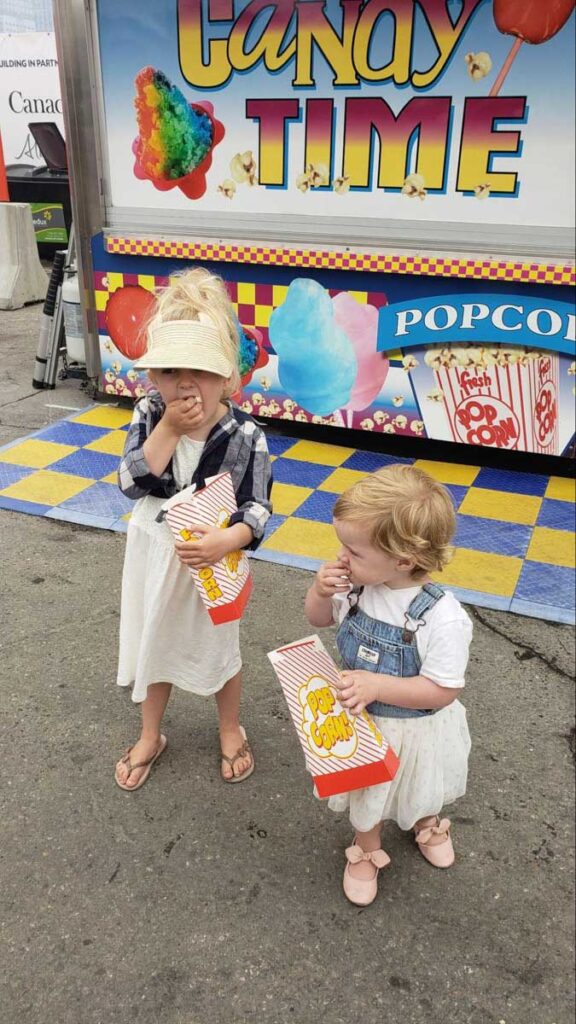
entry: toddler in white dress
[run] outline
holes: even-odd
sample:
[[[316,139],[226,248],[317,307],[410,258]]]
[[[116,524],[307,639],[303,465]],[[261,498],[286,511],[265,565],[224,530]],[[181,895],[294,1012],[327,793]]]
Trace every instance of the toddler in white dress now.
[[[346,851],[344,891],[350,901],[361,906],[371,903],[376,896],[378,870],[390,863],[380,841],[382,821],[393,820],[404,830],[414,829],[417,846],[427,861],[437,867],[448,868],[455,862],[449,819],[440,817],[441,808],[465,793],[470,742],[464,706],[456,699],[464,684],[473,624],[454,596],[430,580],[429,572],[441,570],[450,557],[456,516],[448,490],[413,465],[393,465],[359,481],[338,499],[334,508],[334,526],[342,546],[336,562],[323,564],[306,596],[305,611],[312,626],[338,625],[337,644],[344,666],[341,678],[340,701],[355,715],[366,709],[401,761],[395,778],[390,782],[330,798],[329,806],[336,811],[348,809],[355,832],[354,842]]]
[[[237,325],[223,281],[199,267],[171,277],[171,284],[160,293],[154,317],[148,328],[148,350],[134,366],[147,369],[154,390],[137,403],[119,470],[119,484],[124,494],[137,500],[129,523],[122,588],[118,685],[132,687],[133,700],[142,706],[142,735],[116,765],[115,779],[120,788],[131,792],[145,783],[153,764],[167,746],[161,722],[173,685],[192,693],[215,696],[218,709],[223,781],[240,782],[253,773],[254,759],[239,717],[241,670],[238,621],[214,626],[197,592],[188,567],[203,569],[242,547],[254,549],[261,540],[270,511],[271,470],[266,441],[258,425],[228,399],[239,387]],[[165,501],[192,485],[202,489],[207,479],[225,471],[231,474],[238,506],[225,529],[194,524],[196,540],[175,542],[161,510]]]

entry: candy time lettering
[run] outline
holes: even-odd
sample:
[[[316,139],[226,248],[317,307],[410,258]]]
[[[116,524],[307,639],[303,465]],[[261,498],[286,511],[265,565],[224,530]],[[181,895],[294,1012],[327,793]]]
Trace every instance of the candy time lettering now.
[[[330,71],[335,90],[387,82],[421,91],[435,83],[454,54],[471,19],[482,0],[463,0],[458,16],[453,19],[447,0],[379,0],[250,0],[236,16],[234,0],[178,0],[179,55],[182,74],[194,89],[216,90],[227,84],[235,73],[245,74],[261,64],[272,75],[292,66],[292,96],[246,100],[246,117],[257,123],[259,132],[259,185],[286,188],[291,127],[304,121],[305,129],[301,167],[321,165],[347,178],[351,189],[376,187],[399,190],[411,169],[424,176],[428,192],[445,190],[453,109],[450,96],[415,96],[398,111],[380,96],[349,96],[337,107],[332,99],[308,98],[301,104],[293,90],[316,87],[315,70],[320,55]],[[492,170],[492,154],[520,155],[521,133],[500,127],[504,121],[524,121],[526,97],[468,98],[465,103],[459,145],[453,144],[459,160],[455,191],[470,192],[483,181],[500,194],[516,194],[517,173]],[[424,67],[415,66],[415,53],[431,53]],[[342,153],[334,152],[338,130],[342,136]],[[414,148],[414,166],[409,168],[411,144]],[[425,46],[416,45],[416,35],[422,35]]]
[[[318,748],[323,748],[329,751],[339,742],[346,742],[354,736],[354,730],[345,710],[336,715],[331,713],[336,702],[333,694],[328,686],[311,691],[307,696],[306,701],[313,718],[310,728],[310,735],[313,742]],[[318,722],[319,714],[325,716],[322,722]]]
[[[454,51],[472,15],[482,0],[463,0],[461,12],[454,22],[450,16],[446,0],[420,0],[419,4],[402,0],[343,0],[330,6],[341,10],[341,27],[338,32],[327,15],[325,0],[251,0],[235,18],[233,0],[178,0],[180,63],[185,78],[194,87],[216,89],[225,84],[234,71],[245,73],[263,61],[268,72],[277,72],[294,61],[293,87],[314,87],[314,57],[318,51],[332,70],[334,85],[338,87],[356,86],[362,81],[374,83],[391,80],[400,87],[409,83],[416,89],[429,87],[441,73]],[[374,67],[373,39],[384,15],[393,23],[392,58],[380,67]],[[422,30],[429,34],[427,52],[436,51],[428,68],[418,70],[412,66],[417,6],[423,9]],[[227,38],[222,37],[223,22],[228,26]]]

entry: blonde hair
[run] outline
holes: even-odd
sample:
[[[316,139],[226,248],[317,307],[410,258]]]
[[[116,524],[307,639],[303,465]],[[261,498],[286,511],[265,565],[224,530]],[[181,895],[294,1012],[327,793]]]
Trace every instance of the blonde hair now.
[[[229,397],[240,389],[238,325],[233,306],[222,279],[201,267],[197,267],[172,274],[167,287],[160,289],[157,293],[157,303],[153,314],[147,325],[147,331],[168,321],[181,320],[198,320],[201,314],[205,314],[215,326],[219,333],[222,350],[234,369],[223,393],[223,397]]]
[[[415,466],[396,464],[382,469],[361,480],[338,498],[333,513],[335,519],[363,524],[369,531],[372,544],[393,557],[411,559],[416,563],[411,575],[417,579],[433,571],[441,571],[450,560],[453,552],[450,542],[455,531],[456,517],[450,494],[444,486]]]

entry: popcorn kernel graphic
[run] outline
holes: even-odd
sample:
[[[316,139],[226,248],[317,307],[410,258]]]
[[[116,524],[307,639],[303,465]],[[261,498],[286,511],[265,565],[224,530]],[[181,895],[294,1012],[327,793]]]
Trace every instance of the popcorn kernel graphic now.
[[[239,184],[246,183],[252,186],[257,184],[257,168],[252,151],[247,151],[241,154],[239,153],[234,156],[230,163],[230,171],[234,180]]]
[[[419,361],[412,355],[408,355],[403,357],[402,361],[403,369],[407,372],[413,369],[419,365]]]
[[[404,403],[404,397],[402,396],[394,396],[392,399],[392,403],[395,407],[399,407],[403,405]]]
[[[225,179],[217,188],[218,193],[222,194],[226,198],[230,200],[233,198],[236,192],[236,186],[234,182],[230,179]]]
[[[464,59],[467,65],[467,69],[470,76],[475,81],[480,80],[489,74],[492,68],[492,61],[490,56],[486,51],[481,51],[475,54],[471,52],[465,55]]]
[[[484,183],[475,187],[474,192],[475,197],[480,200],[488,198],[490,194],[490,186],[488,183]]]
[[[309,191],[310,187],[310,182],[308,174],[305,172],[296,177],[296,186],[301,192],[305,193]]]
[[[378,425],[382,425],[388,420],[390,419],[390,415],[382,410],[376,410],[373,415],[374,422]]]
[[[410,198],[417,198],[424,200],[427,194],[424,177],[420,174],[415,173],[408,175],[405,179],[402,190],[402,194],[406,195]]]
[[[333,189],[336,194],[342,195],[348,192],[350,188],[350,177],[348,176],[337,177],[334,181]]]
[[[439,388],[435,388],[430,391],[426,396],[427,400],[433,402],[440,403],[444,402],[444,392]]]
[[[311,187],[316,188],[329,185],[329,171],[324,165],[320,164],[317,165],[309,164],[306,170],[309,177]]]

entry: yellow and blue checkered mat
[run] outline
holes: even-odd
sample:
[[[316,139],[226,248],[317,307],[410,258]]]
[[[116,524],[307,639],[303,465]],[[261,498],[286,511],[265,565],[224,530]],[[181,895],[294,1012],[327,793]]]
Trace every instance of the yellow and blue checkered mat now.
[[[451,492],[457,509],[458,526],[455,557],[441,578],[465,602],[562,622],[575,621],[575,484],[572,480],[490,468],[417,460],[398,459],[393,456],[268,434],[268,443],[274,462],[274,513],[256,557],[292,566],[313,569],[336,554],[337,543],[331,523],[335,497],[362,476],[392,461],[413,462],[444,483]],[[116,487],[116,470],[131,416],[129,411],[108,406],[95,406],[0,449],[0,508],[111,530],[125,531],[132,505]]]

